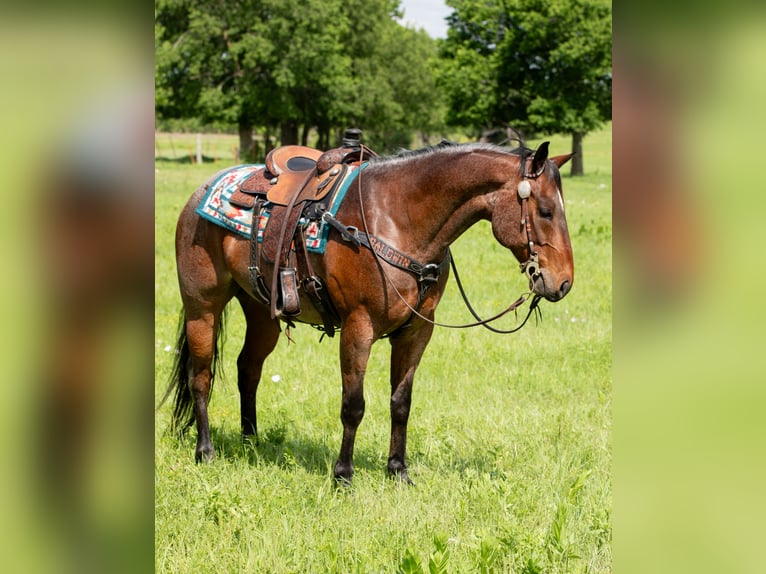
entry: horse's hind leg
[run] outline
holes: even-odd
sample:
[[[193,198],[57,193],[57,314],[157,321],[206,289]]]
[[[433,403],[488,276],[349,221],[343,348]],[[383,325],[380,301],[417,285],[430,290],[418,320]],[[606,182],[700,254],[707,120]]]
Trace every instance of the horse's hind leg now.
[[[279,320],[271,319],[269,309],[252,298],[242,290],[237,296],[244,313],[247,325],[244,343],[237,360],[238,376],[238,387],[240,395],[242,432],[244,436],[257,436],[256,407],[256,392],[261,377],[263,364],[266,358],[274,349],[278,341],[280,333]]]
[[[216,340],[223,308],[193,315],[187,314],[186,325],[186,334],[190,352],[189,379],[189,386],[198,435],[195,456],[196,462],[205,462],[212,461],[215,457],[215,452],[211,441],[207,407],[209,400],[211,386],[214,373],[214,361],[216,354]]]

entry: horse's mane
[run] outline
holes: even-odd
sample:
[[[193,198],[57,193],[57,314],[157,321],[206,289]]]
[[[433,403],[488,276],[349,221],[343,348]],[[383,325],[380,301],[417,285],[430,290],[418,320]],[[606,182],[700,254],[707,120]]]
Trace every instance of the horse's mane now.
[[[522,174],[528,158],[535,152],[522,143],[518,147],[510,148],[494,144],[477,142],[460,144],[443,139],[439,144],[432,146],[426,146],[422,148],[413,150],[402,150],[393,155],[374,158],[369,161],[372,165],[389,166],[406,162],[434,154],[461,154],[467,151],[484,151],[507,155],[513,155],[519,158],[519,169]]]

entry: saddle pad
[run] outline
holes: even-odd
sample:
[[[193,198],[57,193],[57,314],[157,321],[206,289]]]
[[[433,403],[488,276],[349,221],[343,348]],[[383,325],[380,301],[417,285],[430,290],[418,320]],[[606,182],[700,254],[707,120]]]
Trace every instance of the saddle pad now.
[[[233,167],[220,174],[218,178],[212,182],[195,211],[202,217],[227,229],[249,238],[251,234],[253,214],[251,209],[245,209],[235,206],[230,203],[231,196],[238,188],[241,182],[245,180],[257,171],[263,168],[265,164],[246,164]]]
[[[256,171],[263,168],[263,164],[248,164],[234,167],[224,172],[212,183],[195,210],[198,215],[229,230],[233,231],[247,238],[251,237],[253,222],[253,210],[240,208],[231,204],[229,200],[242,181],[249,177]],[[306,226],[306,243],[308,251],[324,253],[330,226],[322,221],[309,221],[302,219],[300,223]],[[332,215],[336,215],[349,187],[356,177],[368,164],[364,162],[360,167],[350,167],[327,209]],[[267,203],[266,208],[260,216],[258,228],[258,241],[261,242],[271,211],[271,205]]]

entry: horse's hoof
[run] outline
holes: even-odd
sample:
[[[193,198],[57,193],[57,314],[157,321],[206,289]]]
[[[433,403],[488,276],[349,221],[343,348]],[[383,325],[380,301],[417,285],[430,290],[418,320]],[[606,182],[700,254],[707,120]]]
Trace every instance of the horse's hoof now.
[[[243,444],[255,447],[259,446],[260,442],[258,436],[255,434],[243,434],[242,437]]]
[[[335,476],[335,480],[336,488],[345,491],[350,491],[352,487],[352,479],[348,478]]]
[[[241,426],[241,431],[244,438],[257,438],[257,428],[255,424],[247,422],[243,422]]]
[[[391,457],[388,462],[387,469],[389,477],[393,479],[408,485],[414,486],[414,482],[410,478],[406,467],[402,461],[397,457]]]
[[[215,452],[212,447],[208,448],[197,449],[195,453],[195,463],[212,463],[215,459]]]
[[[336,481],[339,485],[346,486],[350,486],[352,482],[353,471],[353,467],[350,465],[343,464],[340,462],[336,462],[334,469],[334,477]]]

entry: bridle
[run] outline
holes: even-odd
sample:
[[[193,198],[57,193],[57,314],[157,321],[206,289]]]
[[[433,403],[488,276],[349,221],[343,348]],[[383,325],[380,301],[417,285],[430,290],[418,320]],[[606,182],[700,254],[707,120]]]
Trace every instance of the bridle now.
[[[529,256],[527,260],[520,265],[522,274],[526,274],[530,281],[530,286],[541,275],[537,251],[535,250],[532,235],[531,223],[528,211],[528,200],[531,194],[531,188],[530,179],[534,180],[540,177],[545,169],[545,162],[542,167],[535,173],[529,173],[525,171],[523,178],[517,185],[517,192],[521,202],[521,209],[522,213],[521,226],[525,228],[529,252]]]
[[[529,258],[520,265],[521,272],[530,279],[530,290],[535,280],[540,274],[538,255],[534,248],[534,243],[532,236],[531,222],[528,213],[528,200],[531,194],[531,185],[528,180],[540,178],[545,169],[545,163],[537,172],[533,173],[524,172],[523,179],[517,184],[517,193],[521,201],[521,210],[522,214],[520,225],[525,229],[529,251]],[[482,319],[475,311],[469,301],[464,289],[453,257],[451,263],[456,282],[462,298],[468,309],[477,322],[464,327],[481,325],[491,331],[500,334],[509,334],[520,330],[526,323],[533,311],[537,311],[538,317],[542,317],[538,305],[543,296],[538,294],[534,295],[527,314],[523,321],[515,328],[506,330],[498,329],[489,324],[506,313],[517,308],[527,300],[532,291],[523,294],[505,310],[499,314],[488,319]],[[465,326],[456,326],[452,328],[461,328]]]
[[[522,214],[520,225],[525,229],[529,253],[528,259],[520,265],[521,272],[529,278],[531,289],[537,277],[541,276],[538,257],[532,237],[531,223],[528,213],[528,200],[531,194],[531,185],[528,180],[540,178],[545,169],[545,164],[536,172],[531,174],[525,171],[522,179],[517,186],[517,193],[521,201],[521,210]],[[494,317],[484,320],[476,313],[469,301],[464,289],[453,257],[451,263],[456,282],[462,298],[468,310],[478,322],[468,326],[480,325],[495,333],[504,334],[514,333],[522,328],[526,323],[533,311],[537,311],[538,317],[541,317],[541,312],[538,306],[539,302],[543,297],[535,293],[528,312],[522,323],[513,329],[503,330],[493,327],[489,323],[524,303],[532,291],[523,294],[506,310]]]
[[[456,325],[441,323],[424,316],[419,310],[424,294],[422,277],[417,278],[420,284],[418,303],[415,308],[407,301],[397,288],[387,273],[383,261],[390,262],[382,257],[375,249],[371,249],[377,264],[381,272],[398,297],[411,312],[415,316],[435,326],[454,329],[461,329],[482,326],[493,332],[501,334],[509,334],[520,330],[527,322],[534,310],[541,316],[538,305],[542,297],[531,290],[535,280],[540,276],[540,271],[538,255],[534,248],[534,243],[532,236],[531,222],[528,213],[528,200],[531,194],[531,185],[528,181],[537,179],[545,172],[545,162],[537,172],[529,173],[525,169],[521,180],[517,186],[517,193],[521,201],[521,226],[525,229],[529,251],[529,257],[524,263],[520,264],[521,270],[530,280],[530,291],[524,293],[504,310],[486,319],[482,319],[475,311],[470,303],[462,285],[453,256],[449,247],[444,261],[449,260],[460,292],[466,306],[476,321],[472,323]],[[516,310],[531,297],[532,301],[526,316],[518,326],[507,330],[497,329],[489,324]],[[366,235],[370,236],[365,215],[360,172],[357,184],[357,189],[363,228]],[[430,285],[438,280],[438,276],[429,278]],[[363,149],[359,161],[361,166],[363,160]],[[406,321],[405,325],[410,324],[410,320]]]
[[[493,332],[501,334],[511,334],[521,329],[527,322],[534,310],[540,315],[540,310],[538,305],[543,296],[534,293],[531,289],[535,279],[540,275],[538,255],[534,248],[534,242],[532,238],[531,222],[528,213],[528,200],[531,194],[531,185],[528,180],[539,178],[545,170],[545,162],[537,172],[530,173],[525,170],[520,181],[517,186],[517,193],[521,201],[522,218],[520,224],[525,229],[529,251],[529,257],[524,263],[520,264],[521,270],[530,280],[530,291],[524,293],[504,310],[486,319],[482,319],[475,311],[470,303],[463,287],[450,249],[448,248],[445,259],[449,259],[460,292],[466,306],[476,321],[472,323],[456,325],[441,323],[424,316],[418,309],[422,301],[423,295],[422,284],[417,306],[413,307],[404,297],[394,284],[382,264],[385,260],[376,251],[372,250],[376,262],[381,272],[398,297],[410,311],[413,315],[435,326],[454,329],[461,329],[482,326]],[[518,326],[507,330],[497,329],[489,324],[516,310],[531,297],[532,301],[526,316]],[[369,234],[364,208],[360,172],[357,187],[362,222],[365,233]],[[438,277],[434,277],[430,280],[435,283]],[[360,165],[364,159],[360,156]],[[410,319],[405,324],[409,324]]]

